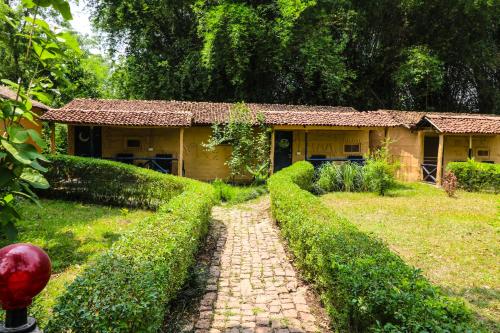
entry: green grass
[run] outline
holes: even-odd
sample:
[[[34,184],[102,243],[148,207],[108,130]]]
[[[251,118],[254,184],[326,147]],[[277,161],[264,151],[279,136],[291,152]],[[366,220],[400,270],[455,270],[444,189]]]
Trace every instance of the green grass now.
[[[260,196],[265,193],[267,193],[267,189],[266,185],[234,185],[228,184],[220,180],[215,180],[212,184],[214,187],[219,201],[224,202],[231,204],[237,204],[242,203],[246,201],[254,199]]]
[[[152,212],[136,210],[124,210],[102,206],[55,200],[41,200],[42,209],[31,203],[27,202],[22,203],[20,209],[24,220],[18,224],[19,234],[17,242],[28,242],[41,247],[48,253],[52,262],[52,276],[48,285],[35,301],[30,310],[30,315],[34,315],[43,326],[49,317],[56,298],[64,291],[65,285],[71,282],[94,256],[109,248],[128,228],[136,222],[150,216]],[[0,240],[0,248],[9,244],[5,241]]]
[[[499,330],[500,305],[500,225],[499,202],[500,196],[486,193],[457,192],[456,198],[449,198],[444,191],[428,184],[414,183],[402,185],[392,191],[389,196],[381,197],[371,193],[331,193],[323,196],[322,200],[328,205],[357,225],[364,231],[373,233],[388,243],[391,249],[409,263],[422,270],[426,277],[450,295],[464,299],[483,322],[493,330]]]

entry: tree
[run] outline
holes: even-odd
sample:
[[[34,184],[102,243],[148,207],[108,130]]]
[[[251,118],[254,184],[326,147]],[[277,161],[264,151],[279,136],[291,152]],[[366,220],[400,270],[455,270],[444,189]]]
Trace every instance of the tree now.
[[[270,150],[269,129],[265,124],[262,114],[253,114],[244,103],[237,103],[230,109],[228,122],[224,124],[213,124],[213,132],[208,142],[203,144],[208,151],[213,151],[218,146],[222,144],[229,144],[232,149],[230,158],[225,163],[229,168],[232,176],[240,176],[246,174],[250,174],[254,177],[254,181],[258,183],[263,182],[267,177],[269,171],[270,161]]]
[[[350,105],[360,109],[395,108],[402,107],[416,109],[428,108],[438,111],[464,111],[500,113],[500,104],[498,43],[500,7],[492,0],[419,1],[415,0],[248,0],[242,1],[172,0],[91,0],[96,25],[109,36],[108,42],[111,49],[125,45],[125,54],[118,73],[126,78],[120,88],[120,95],[129,98],[269,102],[309,104]],[[415,52],[437,63],[431,66],[426,80],[416,84],[402,74],[417,56]]]
[[[442,87],[444,75],[443,68],[443,62],[439,58],[432,54],[428,48],[424,46],[419,46],[411,48],[405,52],[406,57],[406,61],[400,65],[395,74],[396,85],[401,93],[399,99],[402,108],[409,109],[421,109],[428,110],[429,102],[429,95],[436,92]]]
[[[2,79],[3,83],[8,85],[17,92],[14,100],[0,98],[0,121],[3,127],[0,137],[0,236],[6,236],[12,239],[16,237],[17,231],[15,224],[20,217],[15,202],[20,197],[25,197],[37,202],[37,197],[32,189],[46,189],[49,185],[42,173],[47,171],[42,162],[48,162],[46,158],[38,152],[34,142],[40,147],[44,147],[44,142],[37,131],[23,127],[24,122],[33,122],[37,115],[31,111],[32,106],[31,97],[46,103],[50,102],[53,84],[52,80],[64,77],[64,49],[69,48],[78,51],[78,44],[71,34],[65,31],[55,31],[48,23],[39,17],[44,8],[50,8],[60,14],[65,21],[71,19],[71,15],[69,3],[63,0],[50,0],[40,1],[24,0],[20,11],[3,11],[0,22],[9,26],[15,33],[16,38],[23,39],[23,43],[15,41],[13,45],[26,45],[26,49],[17,55],[17,69],[19,76],[15,82],[8,79]]]

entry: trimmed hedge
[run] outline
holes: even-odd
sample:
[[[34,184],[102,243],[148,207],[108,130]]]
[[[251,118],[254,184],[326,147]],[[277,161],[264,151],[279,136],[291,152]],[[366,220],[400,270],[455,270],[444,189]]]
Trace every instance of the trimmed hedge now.
[[[496,193],[500,192],[500,165],[496,164],[482,163],[472,160],[465,162],[452,162],[447,165],[447,171],[454,173],[458,181],[459,187],[469,191],[493,191]]]
[[[41,195],[56,198],[78,200],[100,204],[104,204],[120,206],[137,207],[156,210],[161,204],[180,194],[183,190],[184,182],[182,178],[164,174],[151,170],[113,161],[63,155],[51,155],[50,159],[49,170],[45,175],[52,187],[40,193]]]
[[[310,187],[314,172],[313,166],[307,162],[298,162],[272,176],[268,181],[273,215],[278,222],[296,258],[296,262],[308,280],[314,283],[319,291],[336,330],[358,332],[478,332],[478,327],[463,303],[446,297],[423,277],[420,272],[404,263],[402,259],[390,251],[386,245],[374,237],[361,232],[349,221],[337,215],[316,197],[307,191]]]
[[[196,252],[206,233],[209,225],[211,208],[215,203],[215,191],[211,185],[188,179],[165,175],[131,166],[98,160],[63,157],[52,158],[55,167],[62,167],[65,171],[64,175],[79,176],[79,186],[72,192],[75,196],[95,200],[99,198],[105,202],[118,204],[130,202],[141,207],[141,195],[146,202],[145,207],[155,206],[157,201],[159,207],[156,214],[134,226],[132,230],[115,243],[110,250],[99,257],[91,264],[68,287],[64,294],[58,300],[45,332],[156,332],[161,328],[168,303],[175,297],[187,279],[189,268],[193,265]],[[76,170],[92,170],[93,164],[100,173],[111,176],[114,171],[118,171],[119,175],[113,182],[113,188],[119,188],[118,179],[136,179],[141,182],[138,190],[126,188],[126,195],[120,194],[114,198],[108,196],[112,194],[106,187],[93,182],[97,179],[101,179],[93,174],[87,179]],[[92,191],[97,184],[95,193],[89,195],[86,191]],[[152,186],[152,191],[148,194],[148,185]],[[75,162],[75,171],[71,166]]]

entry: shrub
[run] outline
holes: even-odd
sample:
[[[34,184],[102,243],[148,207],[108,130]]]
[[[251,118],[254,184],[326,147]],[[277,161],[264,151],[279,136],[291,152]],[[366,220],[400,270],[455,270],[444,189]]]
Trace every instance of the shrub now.
[[[224,182],[224,181],[217,179],[212,184],[215,190],[218,201],[232,203],[234,204],[243,202],[254,199],[267,192],[267,188],[263,185],[259,186],[251,185],[253,186],[233,186]]]
[[[366,190],[364,171],[364,169],[361,165],[350,162],[341,164],[329,163],[323,163],[317,172],[316,180],[313,186],[314,191],[319,194],[329,192],[336,191],[357,192]]]
[[[105,202],[114,203],[130,202],[139,206],[148,206],[159,201],[157,214],[135,225],[130,232],[114,243],[110,250],[99,257],[91,264],[70,284],[53,309],[53,316],[44,331],[48,332],[157,332],[161,327],[168,304],[182,287],[188,275],[188,270],[194,262],[197,249],[207,231],[210,219],[211,208],[215,202],[215,192],[211,185],[188,179],[165,175],[131,166],[119,165],[111,162],[62,157],[53,160],[55,167],[68,172],[71,176],[63,181],[63,188],[77,189],[71,193],[93,200],[99,197]],[[119,173],[112,186],[120,179],[138,181],[141,189],[136,191],[125,186],[126,195],[116,197],[103,186],[94,183],[97,179],[95,174],[89,174],[89,180],[84,173],[78,177],[79,186],[73,187],[73,177],[77,176],[76,170],[89,170],[91,165],[98,165],[97,170],[102,174],[111,176],[115,172]],[[98,186],[96,195],[86,195],[85,190],[91,191],[94,185]],[[139,203],[142,194],[146,203]],[[65,187],[67,181],[71,182],[70,187]],[[148,194],[148,185],[153,190]],[[71,168],[75,162],[75,171]],[[66,177],[68,173],[59,173]]]
[[[453,172],[447,172],[444,178],[443,179],[443,188],[448,195],[450,197],[454,197],[458,186],[458,183],[457,178]]]
[[[366,163],[364,167],[365,173],[365,179],[366,185],[370,191],[373,191],[383,196],[390,189],[396,184],[395,177],[395,173],[398,168],[398,164],[390,161],[389,146],[391,142],[387,141],[376,151],[366,159]]]
[[[496,164],[483,163],[477,162],[471,159],[466,162],[452,162],[447,164],[447,171],[454,173],[457,178],[459,187],[464,189],[467,191],[493,191],[496,193],[500,192],[500,165]]]
[[[384,244],[377,239],[360,231],[349,221],[340,217],[322,203],[319,198],[304,190],[309,188],[307,182],[312,182],[313,166],[307,162],[299,162],[271,176],[268,182],[273,215],[280,225],[283,234],[288,241],[297,263],[307,279],[314,283],[319,291],[336,330],[359,332],[465,332],[478,330],[469,312],[462,303],[445,297],[438,288],[434,287],[423,277],[419,271],[407,265]]]
[[[182,192],[184,184],[182,179],[175,176],[163,174],[150,170],[118,162],[104,160],[62,155],[53,155],[49,157],[51,163],[46,177],[51,185],[50,189],[41,193],[45,196],[66,199],[80,200],[92,203],[144,208],[149,209],[157,209],[160,205]]]

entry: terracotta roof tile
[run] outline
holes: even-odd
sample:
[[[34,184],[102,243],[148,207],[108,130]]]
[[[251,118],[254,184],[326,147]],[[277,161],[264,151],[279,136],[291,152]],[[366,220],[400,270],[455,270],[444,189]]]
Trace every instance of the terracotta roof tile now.
[[[425,116],[436,122],[436,126],[449,133],[500,133],[499,126],[499,117],[475,114],[435,113],[389,110],[367,111],[361,112],[349,107],[270,104],[246,103],[248,107],[255,116],[258,112],[264,114],[266,123],[273,125],[345,126],[358,127],[393,127],[402,126],[413,129]],[[206,125],[227,122],[232,104],[228,103],[194,102],[178,101],[148,101],[77,99],[58,110],[51,110],[42,117],[43,120],[74,124],[130,126],[175,126]]]
[[[473,115],[469,114],[463,115],[452,114],[454,115],[432,113],[434,114],[429,114],[424,117],[423,121],[427,121],[437,129],[440,133],[461,134],[500,134],[500,116],[486,115]]]
[[[146,126],[155,127],[178,126],[182,126],[186,127],[191,125],[192,114],[187,112],[159,111],[128,111],[102,110],[97,112],[93,110],[71,110],[60,109],[56,110],[51,110],[45,113],[41,118],[43,120],[70,124],[93,125],[128,126]]]
[[[17,94],[9,88],[5,86],[0,86],[0,97],[7,99],[15,100]],[[33,106],[42,110],[46,111],[50,109],[49,107],[42,103],[31,99],[32,100],[30,100]]]

